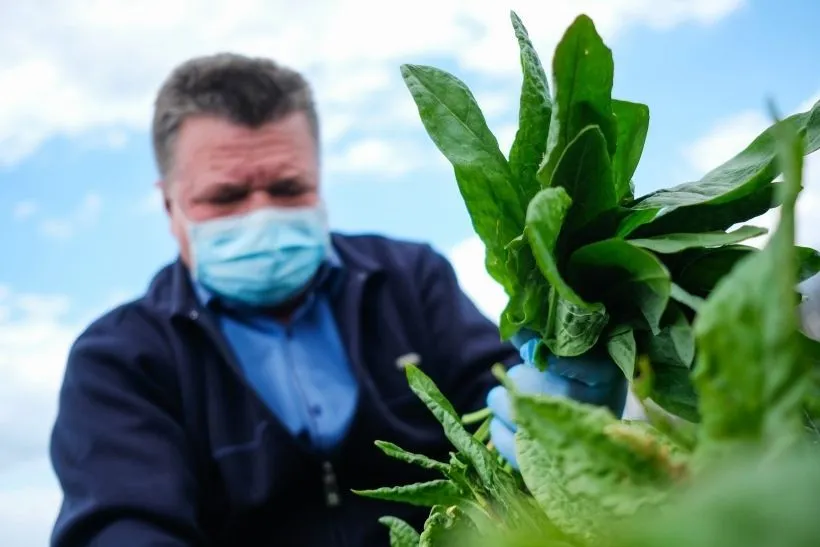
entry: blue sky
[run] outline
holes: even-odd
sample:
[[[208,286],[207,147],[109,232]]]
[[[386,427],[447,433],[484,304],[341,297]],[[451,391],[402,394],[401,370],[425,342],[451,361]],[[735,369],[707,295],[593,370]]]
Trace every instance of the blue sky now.
[[[820,3],[812,0],[619,0],[576,2],[423,2],[414,10],[401,6],[389,11],[372,2],[344,2],[289,9],[287,22],[269,4],[247,0],[232,8],[189,18],[166,0],[164,24],[113,1],[111,8],[89,15],[73,0],[52,4],[53,30],[29,7],[0,7],[0,20],[12,21],[0,42],[0,87],[15,86],[0,106],[0,270],[0,386],[0,444],[9,454],[0,456],[0,536],[7,547],[42,544],[42,530],[32,540],[30,526],[48,527],[56,498],[44,451],[66,346],[87,321],[107,307],[141,292],[157,268],[175,257],[174,243],[151,187],[156,175],[147,131],[152,94],[170,67],[187,56],[226,49],[266,54],[305,70],[315,85],[325,126],[323,186],[334,229],[351,232],[369,231],[430,242],[452,257],[466,288],[490,315],[498,308],[499,294],[482,274],[481,257],[451,172],[424,132],[397,68],[403,62],[435,64],[460,76],[474,90],[500,140],[508,145],[516,121],[519,79],[514,39],[507,18],[508,6],[519,11],[546,63],[563,28],[580,9],[592,14],[615,53],[617,97],[647,103],[651,110],[649,137],[635,180],[639,194],[696,177],[738,151],[767,124],[765,101],[772,97],[783,111],[793,111],[820,97],[818,64]],[[805,211],[820,209],[816,184],[808,189]],[[364,15],[381,19],[382,25],[361,24]],[[49,507],[45,515],[28,513],[41,505]],[[803,238],[816,236],[804,222]],[[435,37],[419,39],[422,27]]]
[[[20,292],[57,292],[93,306],[111,294],[139,291],[155,268],[173,257],[174,250],[162,217],[141,209],[155,176],[148,133],[128,128],[119,133],[116,148],[101,147],[93,128],[79,138],[61,135],[47,141],[27,157],[0,170],[0,230],[7,235],[0,242],[0,249],[9,258],[0,269],[2,282]],[[820,4],[796,0],[762,0],[748,3],[719,22],[706,27],[691,22],[663,32],[637,26],[611,42],[616,60],[616,95],[651,105],[650,136],[636,179],[639,193],[681,181],[693,173],[681,151],[724,117],[746,110],[763,110],[766,97],[773,97],[785,109],[793,108],[820,90],[820,76],[815,70],[818,39],[812,25],[820,16]],[[336,229],[352,231],[368,230],[431,241],[445,250],[472,234],[453,179],[441,165],[419,166],[400,176],[375,172],[325,173],[324,185]],[[431,63],[451,70],[477,90],[495,89],[505,97],[507,109],[490,118],[496,128],[514,123],[518,77],[498,79],[458,67],[451,59],[408,54],[401,61]],[[362,139],[388,139],[393,132],[390,128],[353,131],[334,144],[338,152]],[[427,155],[436,154],[419,123],[411,122],[400,134]],[[414,114],[409,94],[391,93],[394,106]],[[24,219],[15,218],[14,211],[27,209],[24,203],[32,203],[37,209]],[[391,89],[402,86],[397,66],[389,73]],[[99,208],[83,209],[83,202],[89,195],[98,196]],[[538,18],[524,20],[536,32]],[[548,62],[551,50],[541,48]],[[505,63],[513,66],[518,60],[510,57]],[[396,148],[396,162],[401,160],[401,150]]]

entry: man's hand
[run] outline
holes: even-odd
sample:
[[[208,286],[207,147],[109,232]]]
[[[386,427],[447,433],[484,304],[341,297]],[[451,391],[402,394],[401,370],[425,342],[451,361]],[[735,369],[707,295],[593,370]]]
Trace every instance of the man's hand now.
[[[531,333],[525,332],[513,338],[513,342],[519,350],[523,363],[512,367],[507,374],[519,391],[526,393],[539,393],[570,398],[580,402],[604,406],[620,417],[624,409],[628,385],[622,372],[608,356],[586,356],[563,358],[551,355],[547,357],[548,369],[542,373],[535,365],[535,352],[539,339]],[[487,394],[487,404],[493,415],[490,426],[490,439],[499,452],[513,467],[518,468],[515,452],[514,434],[516,429],[512,419],[511,405],[506,388],[497,385]]]

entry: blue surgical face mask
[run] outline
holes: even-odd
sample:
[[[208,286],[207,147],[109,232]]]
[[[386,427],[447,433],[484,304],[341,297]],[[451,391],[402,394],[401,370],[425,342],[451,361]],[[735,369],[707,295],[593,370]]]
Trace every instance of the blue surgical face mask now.
[[[287,301],[307,286],[313,278],[327,255],[330,239],[324,207],[320,205],[300,208],[264,208],[247,214],[199,222],[188,222],[188,236],[191,253],[191,270],[194,280],[210,291],[229,300],[250,306],[274,306]]]

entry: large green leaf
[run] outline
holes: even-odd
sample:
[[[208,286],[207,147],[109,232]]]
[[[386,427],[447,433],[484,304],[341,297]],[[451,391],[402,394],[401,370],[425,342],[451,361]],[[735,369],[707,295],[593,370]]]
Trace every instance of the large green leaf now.
[[[644,209],[664,209],[663,214],[667,214],[679,207],[702,203],[719,204],[733,201],[742,196],[747,195],[769,184],[781,171],[777,158],[778,152],[778,142],[776,136],[780,127],[794,127],[798,130],[805,130],[805,139],[799,152],[803,155],[812,153],[820,148],[820,100],[809,111],[794,115],[769,127],[753,140],[746,148],[731,159],[709,172],[699,181],[680,185],[672,188],[659,190],[644,197],[632,207]]]
[[[798,255],[794,245],[795,233],[795,206],[801,187],[803,146],[800,137],[789,124],[777,124],[778,134],[772,136],[784,174],[784,197],[778,226],[764,249],[745,258],[718,284],[701,309],[694,323],[698,352],[693,378],[698,391],[702,420],[700,448],[707,453],[714,451],[721,455],[726,450],[760,444],[777,450],[800,438],[803,432],[803,400],[809,386],[809,378],[805,360],[801,358],[799,323],[794,293],[798,280]]]
[[[653,379],[649,395],[651,399],[666,411],[691,422],[698,422],[700,418],[698,406],[698,396],[695,390],[690,369],[677,366],[660,366],[652,371]]]
[[[572,205],[572,201],[565,189],[560,187],[543,189],[534,197],[527,208],[525,234],[532,250],[535,261],[544,277],[563,299],[583,308],[597,307],[583,300],[561,276],[556,255],[556,247],[563,224]]]
[[[677,302],[683,304],[696,312],[699,310],[705,299],[691,294],[678,285],[673,282],[671,289],[670,297]]]
[[[566,221],[565,229],[574,230],[582,227],[606,211],[615,207],[618,201],[614,184],[610,158],[605,137],[598,126],[590,126],[584,127],[567,146],[557,164],[550,182],[550,188],[563,187],[571,199],[572,206]]]
[[[812,277],[820,272],[820,252],[812,248],[800,246],[795,246],[795,250],[797,257],[797,270],[798,282],[802,282]]]
[[[548,299],[549,307],[547,324],[541,332],[542,336],[542,341],[553,355],[565,357],[578,356],[588,352],[598,341],[609,321],[609,315],[603,306],[587,307],[581,307],[560,297],[556,291],[552,288]],[[538,362],[543,370],[544,363]]]
[[[463,497],[457,486],[449,480],[440,479],[427,482],[393,487],[386,487],[369,490],[352,490],[355,494],[365,497],[422,506],[432,507],[437,504],[450,505],[458,503]]]
[[[508,339],[523,328],[527,328],[536,332],[541,332],[547,323],[547,304],[549,296],[549,285],[536,264],[532,249],[527,239],[523,234],[508,244],[507,251],[507,268],[514,278],[514,290],[510,296],[508,303],[501,315],[500,324],[500,332],[503,339]]]
[[[483,485],[488,489],[500,488],[503,479],[500,476],[500,469],[495,458],[484,445],[474,438],[462,425],[459,415],[429,377],[417,367],[412,365],[405,368],[409,384],[412,390],[427,407],[441,424],[447,437],[456,449],[460,451],[468,460],[474,468]]]
[[[658,335],[646,336],[646,342],[642,348],[649,358],[653,367],[670,366],[682,367],[688,369],[692,365],[695,352],[694,336],[690,322],[679,307],[673,302],[669,302],[662,319],[662,326]]]
[[[728,274],[742,259],[758,251],[756,248],[742,245],[728,245],[723,247],[713,248],[695,248],[671,255],[665,255],[660,257],[671,273],[672,277],[678,285],[688,293],[700,297],[707,297],[718,282]]]
[[[394,444],[386,441],[376,440],[374,444],[379,448],[387,455],[402,461],[428,469],[438,471],[446,475],[449,471],[449,467],[446,463],[435,460],[423,455],[409,452]]]
[[[705,202],[675,208],[659,216],[659,209],[638,209],[622,216],[617,234],[621,236],[647,237],[672,233],[685,233],[719,231],[725,231],[738,224],[745,223],[762,215],[771,209],[780,205],[776,191],[780,183],[772,182],[730,201],[718,203]]]
[[[717,247],[741,242],[767,233],[767,229],[753,226],[743,226],[730,232],[674,233],[639,239],[627,239],[632,244],[650,250],[656,253],[676,253],[690,248],[707,247]]]
[[[617,142],[615,154],[612,160],[612,168],[618,204],[632,199],[634,195],[634,186],[632,179],[642,155],[648,131],[649,119],[649,109],[647,105],[623,100],[612,100],[612,107],[617,123]]]
[[[659,453],[664,449],[648,445],[643,452],[608,434],[609,429],[619,427],[619,421],[606,409],[561,398],[514,393],[512,399],[518,431],[516,435],[516,453],[524,482],[551,521],[568,534],[585,539],[591,538],[610,524],[610,519],[628,516],[644,505],[660,502],[665,496],[665,491],[675,478]]]
[[[621,239],[609,239],[585,246],[575,251],[571,256],[567,267],[568,277],[574,286],[583,288],[582,294],[588,298],[604,302],[606,308],[614,318],[616,314],[625,319],[632,319],[635,311],[643,316],[652,332],[656,334],[660,332],[660,321],[670,297],[671,283],[669,271],[653,254]]]
[[[817,509],[817,497],[820,490],[820,460],[815,453],[791,455],[776,462],[761,462],[760,454],[754,453],[739,459],[730,459],[700,476],[692,485],[676,493],[663,508],[641,511],[614,532],[615,541],[608,544],[612,547],[815,547],[820,537],[820,522]]]
[[[523,228],[525,195],[520,187],[513,179],[509,166],[472,93],[464,83],[453,75],[434,67],[406,64],[401,67],[402,76],[417,106],[421,120],[430,138],[453,166],[458,185],[471,219],[474,230],[488,248],[487,269],[493,278],[510,291],[504,248],[508,242],[520,234]]]
[[[379,519],[380,523],[388,527],[390,531],[390,547],[418,547],[420,538],[419,533],[411,526],[406,522],[396,517],[386,516]]]
[[[525,232],[537,265],[549,285],[548,306],[537,311],[546,318],[539,330],[545,343],[553,354],[561,356],[581,355],[595,344],[607,321],[606,309],[599,302],[590,303],[581,298],[569,284],[564,281],[559,269],[556,247],[562,226],[572,202],[564,188],[556,187],[542,189],[531,201],[527,211]]]
[[[612,331],[607,339],[606,347],[609,355],[622,371],[628,380],[632,380],[634,374],[637,355],[637,349],[634,331],[629,325],[619,325]]]
[[[607,141],[610,154],[614,154],[617,140],[617,123],[613,112],[611,94],[613,85],[614,65],[611,51],[605,44],[598,33],[592,20],[587,15],[579,15],[564,34],[554,53],[552,69],[555,91],[552,114],[548,137],[546,155],[538,172],[538,178],[543,186],[549,185],[559,160],[568,144],[588,125],[598,125]]]
[[[699,297],[708,296],[719,281],[725,277],[740,261],[752,255],[760,252],[758,248],[741,245],[728,245],[723,247],[713,248],[694,248],[670,255],[661,255],[660,257],[669,269],[675,282],[683,289],[692,295]],[[817,274],[820,270],[820,253],[808,247],[795,246],[796,263],[798,282],[802,282]]]
[[[522,190],[522,198],[521,209],[525,210],[529,201],[540,188],[536,175],[546,149],[552,107],[548,79],[538,55],[530,40],[526,28],[516,13],[510,12],[511,22],[519,45],[521,70],[523,78],[520,96],[518,129],[509,154],[509,163],[512,175]]]
[[[438,505],[433,507],[430,514],[425,522],[424,527],[420,535],[419,543],[419,547],[457,547],[457,541],[459,537],[459,533],[464,527],[464,518],[460,518],[462,514],[449,510],[445,505]]]

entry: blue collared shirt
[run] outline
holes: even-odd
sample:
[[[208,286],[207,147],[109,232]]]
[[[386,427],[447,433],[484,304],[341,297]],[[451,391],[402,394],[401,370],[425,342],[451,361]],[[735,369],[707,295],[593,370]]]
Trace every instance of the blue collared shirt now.
[[[305,300],[285,324],[257,310],[243,309],[222,302],[201,285],[194,283],[200,302],[216,314],[221,330],[232,347],[247,380],[274,414],[294,436],[306,435],[314,447],[323,450],[331,449],[343,439],[352,421],[358,397],[358,386],[332,312],[330,299],[343,267],[336,254],[331,254]]]

